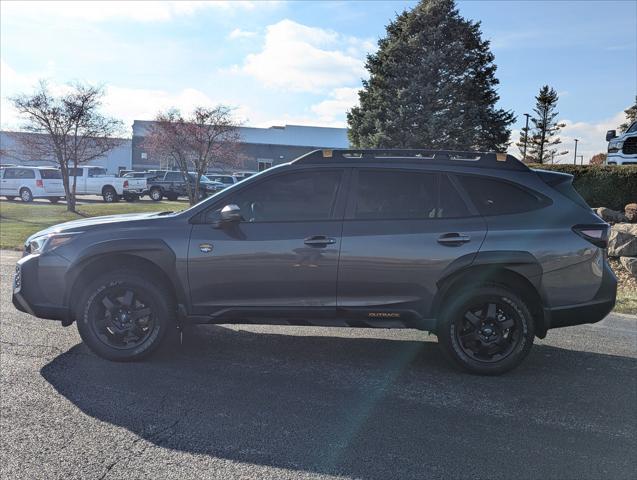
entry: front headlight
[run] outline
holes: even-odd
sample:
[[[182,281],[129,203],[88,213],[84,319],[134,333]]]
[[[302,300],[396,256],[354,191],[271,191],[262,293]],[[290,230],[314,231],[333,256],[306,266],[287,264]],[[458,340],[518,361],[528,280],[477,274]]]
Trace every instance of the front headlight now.
[[[623,140],[618,140],[616,141],[610,141],[608,147],[608,151],[609,153],[613,153],[621,151],[623,147]]]
[[[39,254],[51,251],[71,241],[75,236],[82,232],[74,232],[70,233],[53,233],[39,236],[32,239],[29,243],[29,252],[32,254]]]

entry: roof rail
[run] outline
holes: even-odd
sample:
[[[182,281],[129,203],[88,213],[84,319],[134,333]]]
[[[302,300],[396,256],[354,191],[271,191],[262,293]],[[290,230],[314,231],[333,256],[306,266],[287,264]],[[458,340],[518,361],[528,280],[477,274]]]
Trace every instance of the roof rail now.
[[[361,162],[388,163],[398,161],[412,163],[420,163],[425,162],[435,164],[457,165],[463,163],[472,166],[486,168],[502,168],[512,170],[526,171],[530,169],[523,163],[513,156],[505,153],[470,151],[436,150],[429,149],[322,149],[312,151],[296,159],[292,163],[299,164],[353,163]]]

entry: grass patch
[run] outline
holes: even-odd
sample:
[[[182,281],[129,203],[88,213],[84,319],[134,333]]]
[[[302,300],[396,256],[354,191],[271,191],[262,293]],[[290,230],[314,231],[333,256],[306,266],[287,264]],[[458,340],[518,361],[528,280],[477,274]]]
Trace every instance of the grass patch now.
[[[617,296],[616,305],[613,311],[617,313],[633,314],[637,314],[637,292],[630,288],[624,288],[620,287],[617,292]]]
[[[20,202],[0,201],[0,249],[8,249],[21,250],[26,238],[36,232],[53,225],[64,222],[89,217],[101,216],[117,214],[166,211],[171,210],[175,211],[184,209],[188,207],[188,202],[176,202],[166,201],[154,202],[150,201],[122,202],[108,204],[99,202],[83,203],[77,207],[79,214],[70,213],[66,211],[66,204],[61,203],[56,205],[43,202],[35,202],[27,204]]]

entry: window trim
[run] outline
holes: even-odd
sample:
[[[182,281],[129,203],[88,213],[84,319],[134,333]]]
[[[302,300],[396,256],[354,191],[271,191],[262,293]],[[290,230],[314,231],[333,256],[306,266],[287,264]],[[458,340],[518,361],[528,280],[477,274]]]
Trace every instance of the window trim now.
[[[468,202],[467,196],[464,190],[459,189],[457,184],[449,173],[445,171],[424,169],[404,168],[383,168],[363,166],[353,167],[350,184],[348,190],[348,196],[346,209],[344,219],[345,221],[368,222],[372,221],[376,222],[381,221],[445,221],[466,219],[480,217],[479,213],[472,202]],[[424,217],[420,218],[406,217],[376,218],[355,218],[356,202],[356,195],[358,184],[360,171],[397,172],[412,173],[434,175],[437,190],[435,195],[436,203],[436,209],[440,208],[440,186],[442,176],[447,176],[451,184],[469,212],[469,216],[447,217]]]
[[[352,168],[328,165],[324,166],[309,165],[306,167],[285,169],[281,171],[273,170],[268,174],[261,174],[252,181],[248,183],[241,182],[233,185],[240,185],[239,188],[231,187],[221,190],[225,194],[208,207],[194,215],[190,218],[190,223],[212,225],[214,222],[206,220],[209,213],[226,205],[230,196],[243,191],[249,188],[253,188],[270,179],[281,176],[305,172],[318,171],[341,171],[341,176],[329,218],[325,219],[281,220],[272,221],[254,222],[241,221],[238,225],[251,224],[289,224],[315,222],[328,222],[343,221],[345,207],[345,203],[349,189],[351,179],[350,177]]]

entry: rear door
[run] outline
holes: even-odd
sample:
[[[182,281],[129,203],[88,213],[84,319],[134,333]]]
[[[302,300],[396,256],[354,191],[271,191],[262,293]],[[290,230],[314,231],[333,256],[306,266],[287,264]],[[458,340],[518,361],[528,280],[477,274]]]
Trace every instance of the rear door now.
[[[17,177],[16,173],[17,169],[9,167],[2,170],[2,177],[0,181],[0,194],[4,195],[13,196],[18,195],[17,188]]]
[[[76,188],[76,194],[85,194],[89,193],[87,190],[86,182],[85,169],[81,167],[76,168],[69,168],[69,186],[71,190],[73,187],[74,178],[75,176]]]
[[[396,169],[361,169],[355,171],[344,222],[340,260],[337,303],[343,314],[363,319],[368,323],[409,323],[427,315],[437,288],[436,283],[450,264],[458,258],[470,263],[481,246],[486,233],[485,222],[461,196],[451,178],[445,174],[433,171]]]
[[[56,169],[39,169],[40,175],[43,185],[45,192],[53,196],[64,196],[64,189],[63,185],[62,178],[60,171]]]

